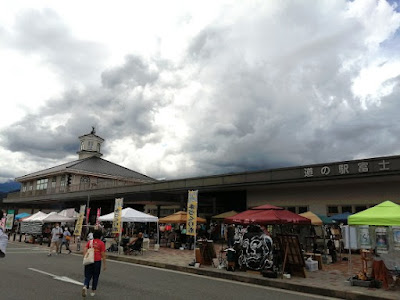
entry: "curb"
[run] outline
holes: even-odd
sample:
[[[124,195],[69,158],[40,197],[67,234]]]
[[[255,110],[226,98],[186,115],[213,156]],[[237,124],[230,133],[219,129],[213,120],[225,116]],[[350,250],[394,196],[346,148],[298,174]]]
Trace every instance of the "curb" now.
[[[190,267],[179,266],[165,263],[146,261],[129,257],[117,256],[107,254],[107,259],[126,262],[160,268],[173,270],[188,273],[223,279],[265,286],[310,294],[352,300],[382,300],[386,299],[390,300],[393,298],[386,298],[381,295],[378,297],[359,293],[340,290],[336,290],[327,288],[322,288],[299,284],[289,282],[275,279],[260,277],[261,278],[245,276],[239,274],[227,273],[224,271]]]

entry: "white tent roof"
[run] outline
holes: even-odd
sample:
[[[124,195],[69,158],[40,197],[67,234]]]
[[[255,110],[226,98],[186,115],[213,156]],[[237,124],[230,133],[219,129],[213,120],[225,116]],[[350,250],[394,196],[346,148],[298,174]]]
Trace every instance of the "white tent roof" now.
[[[128,207],[129,208],[122,209],[122,217],[121,215],[122,222],[158,222],[158,218],[154,216],[152,216]],[[113,221],[114,217],[114,212],[107,214],[99,217],[99,221]]]
[[[24,219],[23,222],[35,222],[39,221],[39,222],[43,220],[47,215],[47,214],[40,211],[38,211],[38,212],[34,214],[29,217]]]
[[[74,210],[76,209],[72,208],[68,208],[70,209],[65,209],[59,212],[58,214],[62,216],[76,219],[79,217],[79,213]]]
[[[55,212],[51,212],[45,217],[41,220],[44,223],[61,222],[74,222],[75,220],[74,218],[70,218],[70,217],[63,216]]]

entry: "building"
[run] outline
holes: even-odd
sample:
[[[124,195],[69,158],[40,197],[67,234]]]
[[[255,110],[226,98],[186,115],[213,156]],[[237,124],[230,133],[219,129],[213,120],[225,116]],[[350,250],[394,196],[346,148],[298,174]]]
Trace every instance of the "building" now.
[[[248,208],[268,203],[274,205],[284,207],[299,214],[309,210],[319,214],[328,215],[345,212],[358,212],[386,200],[400,203],[400,156],[390,156],[267,170],[159,181],[105,160],[101,158],[100,147],[104,140],[96,135],[94,129],[91,133],[80,137],[79,160],[16,178],[22,185],[21,191],[9,194],[3,202],[10,208],[19,209],[20,211],[74,207],[78,209],[80,204],[90,204],[91,208],[101,207],[103,213],[112,212],[115,198],[124,197],[124,204],[160,216],[164,216],[186,207],[188,190],[199,190],[199,216],[208,217],[229,210],[243,211]]]

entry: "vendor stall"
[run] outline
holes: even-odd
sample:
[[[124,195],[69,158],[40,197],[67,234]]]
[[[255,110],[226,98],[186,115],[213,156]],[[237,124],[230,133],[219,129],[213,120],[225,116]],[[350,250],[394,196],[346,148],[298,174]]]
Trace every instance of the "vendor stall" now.
[[[141,212],[129,207],[122,209],[121,214],[121,221],[124,223],[132,222],[133,223],[157,223],[157,246],[159,243],[158,224],[159,220],[158,217],[157,217]],[[99,221],[101,222],[108,221],[112,222],[114,219],[114,212],[107,214],[99,217]]]
[[[261,206],[255,207],[231,217],[225,218],[225,222],[230,224],[247,225],[252,225],[247,228],[242,230],[242,239],[239,241],[240,245],[237,249],[238,261],[239,267],[254,270],[258,270],[262,271],[269,270],[274,267],[273,246],[273,242],[272,238],[261,225],[306,224],[311,224],[310,219],[304,217],[279,207],[267,204]],[[279,255],[282,259],[283,263],[283,270],[285,270],[285,264],[294,262],[293,257],[289,255],[294,244],[291,241],[290,245],[285,242],[279,244]],[[304,268],[305,264],[302,256],[295,260]],[[301,249],[297,238],[295,247]],[[284,239],[278,239],[278,241],[284,241]]]
[[[177,249],[182,247],[191,249],[194,243],[192,237],[188,238],[186,235],[187,212],[183,211],[178,211],[173,214],[159,219],[159,223],[166,224],[174,224],[179,227],[175,229],[171,226],[164,226],[163,230],[163,236],[162,238],[166,246],[170,246]],[[206,219],[197,216],[197,224],[206,224]],[[200,238],[204,237],[204,234],[199,234]],[[169,230],[165,229],[168,228]]]
[[[400,274],[400,205],[390,201],[384,201],[382,203],[356,214],[349,216],[348,223],[351,226],[358,226],[357,234],[362,251],[368,251],[379,256],[374,256],[372,266],[371,277],[382,281],[385,288],[392,280],[393,276],[398,278]],[[366,274],[368,270],[364,270]]]

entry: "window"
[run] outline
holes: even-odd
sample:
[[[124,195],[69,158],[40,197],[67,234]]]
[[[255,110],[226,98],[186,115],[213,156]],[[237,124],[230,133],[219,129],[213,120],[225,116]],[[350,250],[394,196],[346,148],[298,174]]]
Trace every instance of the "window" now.
[[[84,150],[84,142],[82,141],[80,146],[80,150]]]
[[[347,212],[352,213],[352,206],[342,206],[342,213],[343,213]]]
[[[338,206],[328,206],[328,216],[336,214],[340,213],[339,212]]]
[[[306,206],[301,206],[299,207],[298,208],[298,213],[300,214],[308,211],[308,207]]]
[[[81,183],[90,183],[90,178],[87,176],[82,176],[80,180]]]
[[[93,150],[93,143],[94,142],[90,141],[88,143],[88,150]]]
[[[43,190],[47,189],[48,181],[48,179],[41,179],[37,180],[37,183],[36,190]]]
[[[32,191],[33,187],[33,184],[32,183],[28,183],[28,191]]]
[[[287,210],[292,212],[295,213],[296,213],[296,207],[288,207]]]
[[[362,205],[364,206],[356,206],[355,209],[356,214],[357,213],[362,211],[368,208],[366,207],[368,206]]]
[[[25,182],[22,186],[22,192],[26,192],[27,188],[26,184]]]
[[[97,143],[97,151],[100,152],[100,143]]]
[[[51,188],[54,189],[56,188],[56,177],[52,177]]]

